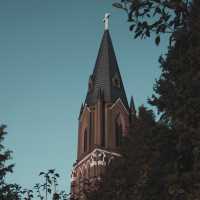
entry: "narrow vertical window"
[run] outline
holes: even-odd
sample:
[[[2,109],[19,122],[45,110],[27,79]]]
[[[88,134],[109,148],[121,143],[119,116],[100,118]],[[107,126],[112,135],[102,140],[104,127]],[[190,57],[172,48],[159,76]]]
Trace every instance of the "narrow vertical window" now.
[[[102,126],[101,139],[101,146],[104,147],[105,147],[105,118],[104,113],[103,111],[102,122]]]
[[[88,136],[87,129],[85,129],[84,134],[84,152],[88,151],[87,150],[87,142]]]
[[[116,147],[119,147],[121,145],[122,139],[122,125],[118,123],[120,122],[116,121],[115,124],[115,135]]]
[[[105,147],[105,131],[103,129],[101,137],[101,146],[104,147]]]

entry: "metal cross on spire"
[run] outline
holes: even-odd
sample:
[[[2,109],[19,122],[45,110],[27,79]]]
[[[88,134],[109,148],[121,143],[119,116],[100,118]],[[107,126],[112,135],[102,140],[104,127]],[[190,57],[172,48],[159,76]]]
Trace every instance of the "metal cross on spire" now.
[[[109,26],[109,21],[110,13],[106,13],[104,18],[103,21],[105,26],[105,30],[108,30]]]

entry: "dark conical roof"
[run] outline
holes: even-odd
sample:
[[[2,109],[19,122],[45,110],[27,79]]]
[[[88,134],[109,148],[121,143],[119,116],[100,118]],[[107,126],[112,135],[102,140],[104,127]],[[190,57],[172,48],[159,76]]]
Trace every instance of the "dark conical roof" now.
[[[94,70],[92,75],[91,76],[90,81],[91,87],[89,87],[85,103],[89,105],[93,105],[97,102],[99,90],[103,93],[104,102],[113,103],[119,98],[120,98],[127,109],[129,109],[129,108],[126,95],[121,77],[113,47],[109,31],[105,29],[103,36],[99,50]]]

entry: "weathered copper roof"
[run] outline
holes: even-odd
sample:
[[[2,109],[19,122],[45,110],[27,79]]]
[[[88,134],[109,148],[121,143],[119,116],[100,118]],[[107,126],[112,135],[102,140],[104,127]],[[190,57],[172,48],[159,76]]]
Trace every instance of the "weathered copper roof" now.
[[[93,73],[90,78],[90,83],[88,84],[91,84],[87,94],[85,103],[89,105],[92,105],[96,103],[100,92],[103,96],[104,101],[109,103],[113,103],[119,98],[120,98],[127,109],[129,110],[127,99],[122,80],[118,66],[112,42],[109,31],[105,29],[101,43],[96,61],[95,67]]]

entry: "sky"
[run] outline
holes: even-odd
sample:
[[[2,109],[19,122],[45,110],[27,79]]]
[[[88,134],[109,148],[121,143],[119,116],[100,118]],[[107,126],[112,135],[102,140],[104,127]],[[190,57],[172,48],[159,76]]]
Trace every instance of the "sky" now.
[[[126,14],[112,6],[113,0],[87,0],[81,1],[59,0],[0,0],[0,116],[0,124],[6,124],[8,133],[4,143],[6,147],[13,151],[11,163],[15,163],[14,173],[8,177],[8,181],[17,183],[26,188],[30,188],[40,180],[38,173],[54,167],[61,176],[60,183],[60,189],[64,189],[69,193],[70,183],[70,175],[72,166],[76,159],[78,116],[81,104],[86,96],[89,75],[92,73],[104,28],[102,20],[106,12],[111,12],[110,25],[110,32],[126,92],[128,99],[133,95],[137,107],[142,104],[147,105],[147,98],[153,94],[153,86],[160,73],[158,57],[166,52],[167,40],[162,40],[160,46],[156,47],[153,40],[134,40],[127,21]]]

